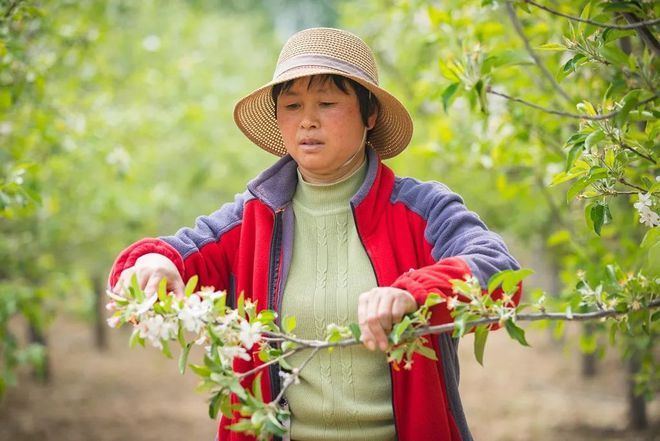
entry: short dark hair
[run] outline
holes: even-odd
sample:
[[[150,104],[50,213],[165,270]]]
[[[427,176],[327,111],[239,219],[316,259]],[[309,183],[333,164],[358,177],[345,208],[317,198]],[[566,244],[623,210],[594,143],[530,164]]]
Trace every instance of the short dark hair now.
[[[308,89],[312,86],[314,82],[319,81],[323,84],[328,81],[332,80],[336,87],[344,93],[348,94],[348,87],[351,87],[357,96],[361,117],[364,125],[367,126],[369,117],[378,107],[378,100],[368,89],[352,79],[336,74],[320,74],[311,76],[310,80],[308,84]],[[290,89],[296,79],[292,79],[285,82],[274,85],[271,90],[271,96],[274,104],[275,112],[275,117],[277,117],[277,101],[280,95]]]

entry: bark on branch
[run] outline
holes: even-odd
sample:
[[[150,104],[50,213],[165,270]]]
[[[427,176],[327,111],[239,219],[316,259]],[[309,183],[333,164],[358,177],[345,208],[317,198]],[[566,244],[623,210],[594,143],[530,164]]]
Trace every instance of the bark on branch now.
[[[660,23],[660,19],[655,19],[643,21],[638,21],[622,25],[610,23],[605,23],[570,15],[540,4],[532,0],[524,0],[524,2],[535,7],[546,11],[554,15],[562,17],[574,21],[589,24],[600,27],[612,29],[627,30],[634,29],[656,25]]]
[[[511,101],[516,102],[541,111],[551,114],[577,119],[597,121],[610,119],[616,116],[621,110],[616,110],[605,114],[601,114],[592,116],[583,114],[579,114],[561,111],[544,107],[519,98],[513,97],[504,93],[495,90],[488,86],[487,89],[487,93],[501,97]],[[641,101],[635,107],[641,107],[641,106],[654,101],[658,98],[658,93],[649,98]]]

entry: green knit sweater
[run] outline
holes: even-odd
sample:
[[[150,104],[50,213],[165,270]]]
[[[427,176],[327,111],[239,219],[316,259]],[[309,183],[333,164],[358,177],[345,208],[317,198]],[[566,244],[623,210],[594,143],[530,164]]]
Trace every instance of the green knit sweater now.
[[[296,336],[310,339],[324,339],[328,324],[346,325],[357,322],[358,295],[377,285],[373,269],[358,236],[349,202],[364,180],[367,168],[366,163],[351,176],[340,182],[327,185],[317,185],[304,182],[300,175],[293,203],[295,218],[295,229],[292,262],[284,290],[282,308],[282,316],[295,316],[297,320]],[[285,394],[291,411],[291,440],[396,440],[391,398],[391,381],[385,356],[381,351],[370,352],[361,345],[319,352],[302,372],[300,384],[291,386]],[[305,351],[288,359],[293,366],[299,365],[310,353]]]

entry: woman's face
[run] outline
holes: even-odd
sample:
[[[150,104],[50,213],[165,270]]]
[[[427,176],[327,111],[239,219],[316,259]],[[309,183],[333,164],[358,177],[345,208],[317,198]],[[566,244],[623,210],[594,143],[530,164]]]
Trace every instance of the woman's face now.
[[[331,183],[339,180],[355,171],[363,163],[365,156],[364,143],[366,130],[375,124],[376,112],[368,118],[368,127],[364,126],[361,116],[357,97],[351,86],[347,85],[347,94],[339,89],[330,78],[326,81],[317,79],[310,84],[310,77],[304,77],[294,81],[291,87],[279,96],[277,102],[277,120],[287,151],[297,163],[301,174],[308,183]]]

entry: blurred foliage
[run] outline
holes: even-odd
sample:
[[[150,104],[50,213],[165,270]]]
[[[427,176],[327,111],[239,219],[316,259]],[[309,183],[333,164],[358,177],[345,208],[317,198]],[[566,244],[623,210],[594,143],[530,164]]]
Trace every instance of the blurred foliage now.
[[[63,299],[67,309],[90,317],[95,290],[102,289],[111,261],[120,249],[141,236],[173,233],[179,226],[191,224],[196,215],[211,212],[244,188],[247,181],[272,161],[271,156],[250,146],[232,122],[232,104],[256,85],[268,80],[281,43],[272,34],[273,24],[265,8],[248,13],[215,2],[153,1],[142,2],[88,0],[80,1],[0,1],[0,241],[0,385],[14,382],[11,372],[19,361],[39,361],[34,348],[25,344],[12,321],[27,322],[42,330],[51,319],[56,299]]]
[[[52,315],[54,299],[64,299],[68,309],[90,314],[93,296],[118,250],[140,237],[171,233],[200,214],[211,212],[244,188],[247,181],[274,159],[249,143],[232,123],[234,101],[269,79],[283,40],[302,27],[340,25],[359,33],[376,51],[384,86],[407,103],[417,126],[412,146],[389,163],[401,174],[443,181],[458,191],[492,228],[506,233],[535,254],[551,261],[564,295],[574,295],[580,288],[611,284],[608,265],[658,278],[659,227],[649,229],[639,222],[641,204],[657,215],[657,101],[648,100],[658,92],[658,58],[637,30],[610,30],[560,18],[524,2],[387,0],[300,1],[288,0],[145,0],[0,1],[0,313],[0,385],[11,381],[10,371],[20,362],[38,361],[40,350],[22,345],[8,324],[17,315],[43,329]],[[603,1],[558,2],[561,12],[623,25],[625,13],[648,19],[660,15],[658,2]],[[493,94],[496,92],[565,113],[588,115],[619,111],[617,118],[595,121],[551,114]],[[647,349],[658,338],[651,332]],[[649,204],[638,198],[646,193]]]
[[[438,179],[457,189],[490,226],[515,238],[558,271],[550,276],[561,281],[553,295],[562,295],[555,307],[584,307],[584,286],[617,296],[632,275],[612,279],[612,271],[655,279],[660,275],[658,144],[658,42],[648,29],[610,29],[560,17],[522,1],[465,1],[373,0],[342,5],[346,26],[356,30],[377,51],[386,75],[386,87],[405,99],[414,113],[417,133],[407,153],[392,161],[398,171],[426,179]],[[660,15],[658,2],[622,2],[582,1],[553,3],[562,13],[586,20],[624,25],[630,20],[650,20]],[[644,359],[640,377],[649,396],[659,388],[657,351],[658,317],[656,313],[647,326],[629,325],[647,337],[619,338],[624,355]],[[643,295],[645,305],[660,295],[647,285]],[[592,353],[597,345],[582,345]],[[590,337],[601,345],[606,338]],[[537,262],[524,262],[534,268]]]

